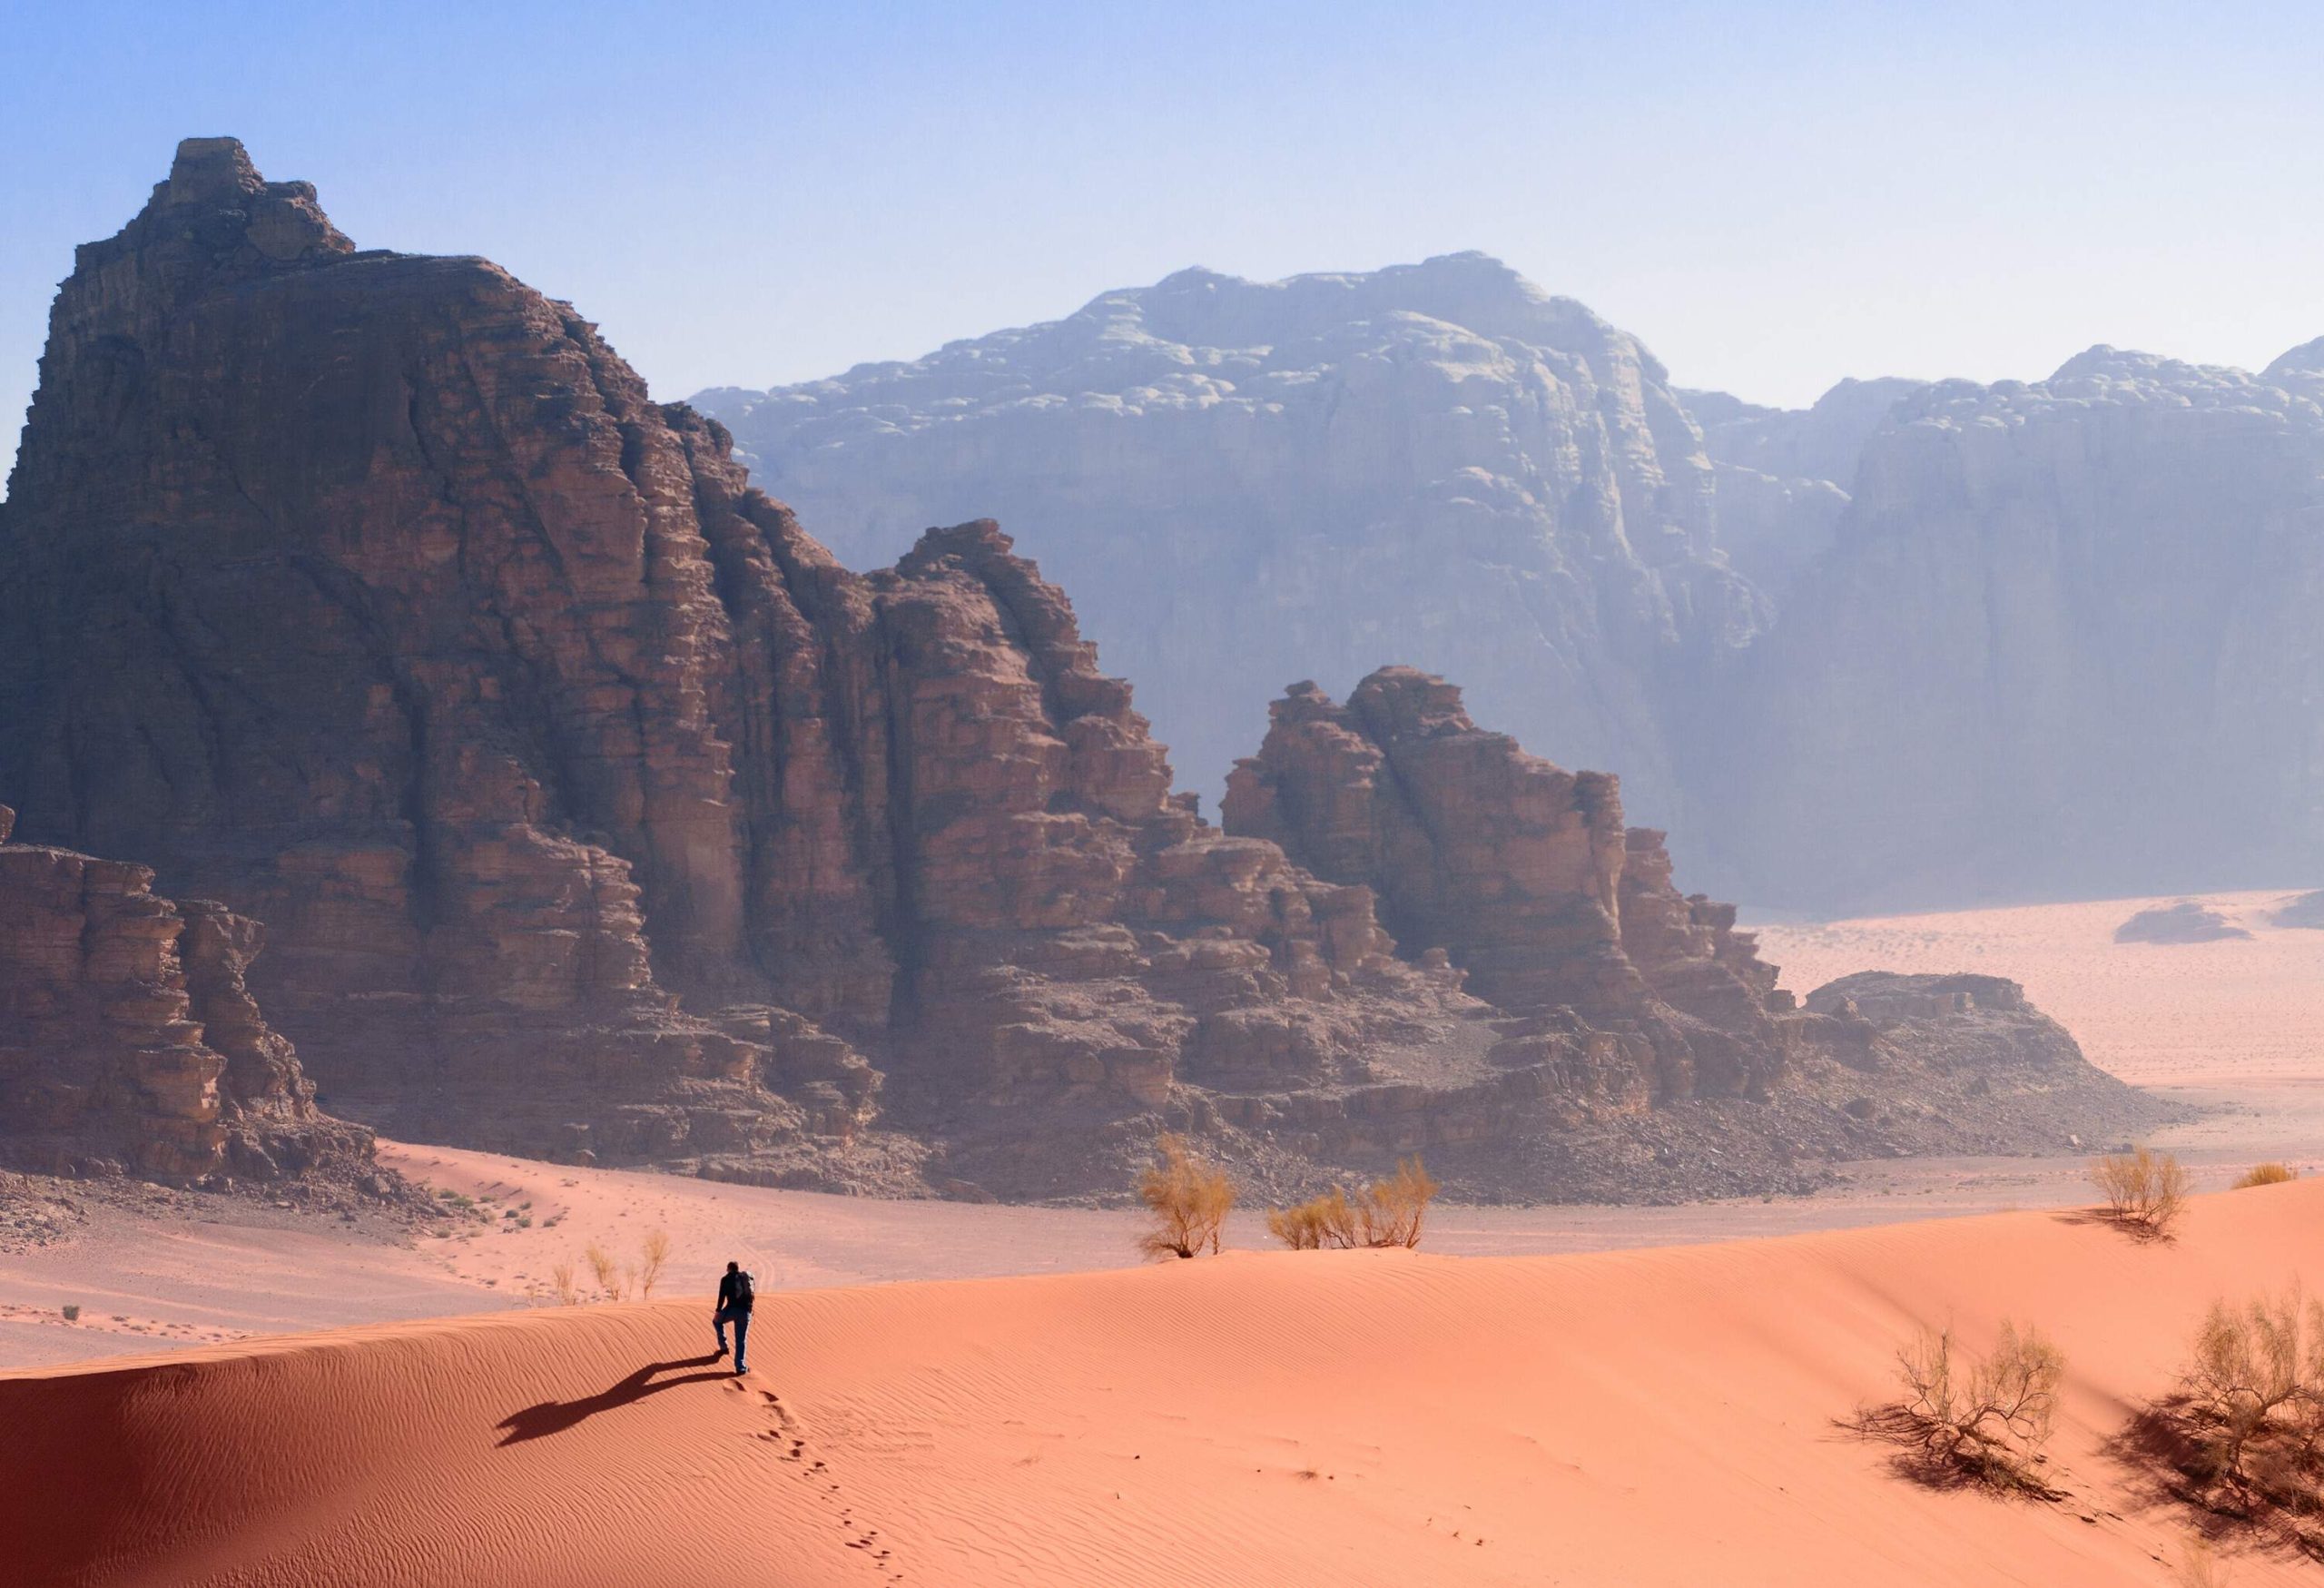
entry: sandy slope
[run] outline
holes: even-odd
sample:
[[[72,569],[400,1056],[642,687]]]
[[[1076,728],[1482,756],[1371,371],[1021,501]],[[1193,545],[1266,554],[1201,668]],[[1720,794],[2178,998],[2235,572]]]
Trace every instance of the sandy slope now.
[[[119,1583],[342,1583],[1520,1584],[2163,1583],[2181,1532],[2099,1447],[2136,1402],[2165,1387],[2199,1311],[2212,1296],[2301,1278],[2324,1290],[2324,1182],[2201,1198],[2178,1242],[2153,1246],[2066,1216],[2024,1213],[1709,1247],[1494,1260],[1399,1253],[1249,1255],[1111,1273],[826,1289],[766,1297],[749,1381],[717,1375],[698,1300],[541,1311],[203,1348],[172,1357],[0,1376],[0,1537],[29,1541],[21,1581]],[[1921,1489],[1833,1420],[1886,1391],[1890,1352],[1917,1319],[1951,1318],[1982,1339],[2003,1312],[2041,1321],[2070,1354],[2070,1397],[2054,1453],[2070,1500],[2055,1506]],[[2315,1566],[2253,1555],[2234,1562],[2238,1584],[2318,1580]]]
[[[2073,1031],[2092,1060],[2133,1084],[2217,1085],[2268,1078],[2324,1078],[2324,930],[2278,927],[2272,915],[2294,893],[2263,892],[2197,896],[2253,935],[2249,939],[2191,944],[2114,943],[2112,934],[2132,915],[2171,898],[2116,900],[1758,928],[1767,957],[1783,968],[1783,984],[1803,993],[1838,975],[1859,970],[1972,972],[2011,977],[2024,983],[2034,1002]]]

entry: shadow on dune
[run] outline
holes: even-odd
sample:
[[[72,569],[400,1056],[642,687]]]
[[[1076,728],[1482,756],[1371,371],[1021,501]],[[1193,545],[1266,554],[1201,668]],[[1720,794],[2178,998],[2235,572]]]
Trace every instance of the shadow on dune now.
[[[2053,1212],[2052,1217],[2055,1222],[2071,1226],[2111,1228],[2134,1240],[2166,1245],[2175,1245],[2177,1238],[2173,1232],[2144,1223],[2134,1218],[2102,1208],[2083,1208]]]
[[[645,1365],[603,1391],[574,1401],[545,1401],[513,1413],[496,1425],[506,1432],[498,1445],[505,1446],[564,1432],[596,1414],[635,1402],[649,1395],[687,1384],[724,1381],[733,1376],[727,1371],[696,1372],[656,1381],[655,1375],[684,1368],[702,1368],[722,1360],[717,1354]]]

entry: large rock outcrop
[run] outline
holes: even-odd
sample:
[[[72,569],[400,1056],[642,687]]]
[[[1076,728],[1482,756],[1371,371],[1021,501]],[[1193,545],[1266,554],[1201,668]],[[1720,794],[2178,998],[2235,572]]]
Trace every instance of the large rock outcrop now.
[[[207,1182],[224,1175],[268,1181],[313,1171],[343,1176],[369,1173],[371,1133],[320,1113],[291,1045],[269,1027],[249,992],[245,974],[264,941],[257,924],[209,900],[175,902],[153,893],[146,867],[8,841],[15,813],[0,805],[0,1162],[42,1173],[127,1172],[173,1181]]]
[[[1272,708],[1271,728],[1257,755],[1236,764],[1223,811],[1228,831],[1271,839],[1325,879],[1375,891],[1383,917],[1407,954],[1443,954],[1495,1008],[1495,1062],[1541,1060],[1553,1081],[1532,1109],[1553,1121],[1564,1194],[1639,1197],[1644,1186],[1706,1192],[1785,1181],[1808,1160],[1927,1151],[2040,1151],[2151,1127],[2166,1110],[2090,1065],[2066,1031],[2029,1006],[2017,984],[1993,977],[1860,973],[1817,990],[1799,1010],[1729,905],[1679,892],[1661,832],[1625,826],[1616,777],[1566,771],[1472,724],[1455,686],[1408,667],[1389,667],[1365,677],[1343,705],[1309,683],[1294,686]]]
[[[1475,727],[1455,686],[1410,667],[1389,667],[1367,676],[1342,705],[1310,683],[1296,686],[1273,706],[1270,730],[1257,755],[1236,764],[1223,810],[1227,831],[1271,839],[1324,878],[1374,889],[1391,932],[1406,946],[1443,948],[1476,993],[1502,1011],[1531,1016],[1567,1007],[1595,1027],[1640,1032],[1652,1050],[1653,1070],[1640,1078],[1658,1102],[1707,1095],[1764,1095],[1784,1063],[1776,969],[1758,961],[1750,935],[1734,932],[1734,908],[1678,893],[1661,832],[1625,826],[1618,779],[1604,773],[1571,773],[1523,751],[1512,737]]]
[[[1112,662],[1140,681],[1141,699],[1191,784],[1211,795],[1264,725],[1251,681],[1315,676],[1339,688],[1392,657],[1471,680],[1484,708],[1524,738],[1625,770],[1636,800],[1671,820],[1687,713],[1722,656],[1757,630],[1763,605],[1714,551],[1711,468],[1659,365],[1637,342],[1571,300],[1551,297],[1493,260],[1470,252],[1371,273],[1322,274],[1263,284],[1198,269],[1098,298],[1065,320],[954,344],[913,362],[864,365],[831,380],[769,391],[714,390],[692,399],[731,428],[760,478],[852,561],[893,557],[922,525],[995,516],[1068,587]]]
[[[814,862],[827,835],[798,828],[783,791],[829,777],[814,720],[782,720],[766,697],[778,647],[736,666],[737,625],[779,628],[781,612],[730,611],[718,586],[739,544],[766,538],[731,505],[742,488],[699,424],[673,423],[586,324],[485,261],[355,252],[301,183],[266,183],[233,140],[190,140],[143,212],[115,238],[83,248],[60,294],[0,533],[12,577],[0,596],[0,786],[16,794],[31,836],[152,862],[174,891],[215,895],[270,924],[278,946],[256,969],[260,992],[341,1111],[387,1125],[532,1149],[637,1155],[764,1153],[805,1136],[849,1135],[869,1116],[871,1071],[793,1017],[769,1021],[780,988],[754,968],[755,934],[786,928],[749,906],[770,873]],[[877,974],[840,916],[811,958],[812,974]],[[714,1015],[679,1011],[665,984],[714,992]],[[768,1090],[775,1077],[803,1067],[813,1085],[794,1097]],[[763,756],[738,788],[734,745]]]

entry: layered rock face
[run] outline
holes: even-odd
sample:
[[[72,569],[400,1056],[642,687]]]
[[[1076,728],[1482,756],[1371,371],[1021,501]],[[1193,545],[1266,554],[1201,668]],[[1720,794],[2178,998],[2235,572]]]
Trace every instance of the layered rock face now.
[[[2324,641],[2314,620],[2324,582],[2324,354],[2291,353],[2258,377],[2097,348],[2038,384],[1945,382],[1907,397],[1868,438],[1832,549],[1787,592],[1778,621],[1740,670],[1719,758],[1735,772],[1717,836],[1721,873],[1750,878],[1755,899],[1827,905],[1933,904],[1974,899],[2270,885],[2303,875],[2324,847]]]
[[[731,427],[759,477],[852,561],[892,557],[923,525],[995,516],[1068,587],[1112,662],[1140,681],[1141,699],[1193,787],[1212,791],[1263,729],[1252,681],[1315,676],[1340,688],[1392,658],[1472,680],[1483,707],[1526,739],[1625,769],[1635,800],[1674,816],[1676,748],[1709,673],[1761,623],[1762,603],[1714,551],[1710,466],[1659,365],[1632,339],[1482,255],[1462,253],[1399,269],[1256,283],[1197,269],[1097,299],[1067,320],[954,344],[913,363],[862,366],[833,380],[764,392],[719,390],[693,399]]]
[[[15,813],[0,805],[0,1159],[26,1170],[73,1174],[127,1170],[153,1179],[204,1182],[222,1174],[268,1180],[313,1170],[367,1171],[371,1155],[370,1132],[320,1114],[291,1045],[265,1023],[244,979],[263,942],[258,925],[208,900],[176,903],[153,893],[146,867],[8,841]]]
[[[1535,1016],[1565,1006],[1595,1027],[1640,1033],[1652,1050],[1653,1069],[1640,1078],[1658,1102],[1704,1095],[1762,1094],[1783,1067],[1784,1036],[1775,1018],[1777,969],[1759,962],[1750,935],[1734,932],[1734,908],[1678,893],[1661,832],[1625,826],[1618,779],[1605,773],[1570,773],[1472,724],[1457,687],[1410,667],[1390,667],[1370,674],[1341,705],[1311,684],[1297,685],[1271,708],[1271,727],[1258,755],[1236,764],[1223,810],[1227,831],[1271,839],[1324,878],[1374,889],[1392,933],[1404,945],[1443,948],[1476,993],[1503,1011]]]

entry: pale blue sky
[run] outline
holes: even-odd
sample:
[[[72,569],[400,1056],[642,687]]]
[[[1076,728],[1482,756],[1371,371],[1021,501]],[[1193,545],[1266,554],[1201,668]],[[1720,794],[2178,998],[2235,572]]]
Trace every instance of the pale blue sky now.
[[[2037,377],[2097,340],[2250,367],[2324,331],[2324,97],[2315,88],[2324,11],[2306,5],[1416,5],[1329,4],[682,5],[498,3],[151,5],[0,0],[0,458],[11,454],[53,291],[77,242],[116,231],[188,134],[238,134],[270,177],[309,179],[359,245],[486,253],[591,316],[665,398],[713,383],[771,384],[1068,311],[1099,291],[1197,263],[1251,276],[1375,266],[1480,247],[1641,335],[1684,383],[1798,404],[1847,373]]]

